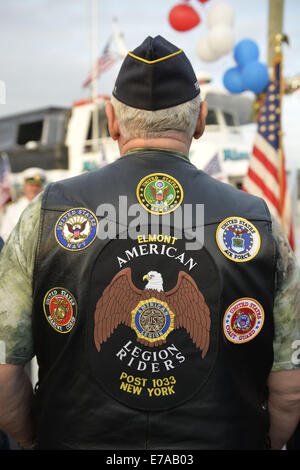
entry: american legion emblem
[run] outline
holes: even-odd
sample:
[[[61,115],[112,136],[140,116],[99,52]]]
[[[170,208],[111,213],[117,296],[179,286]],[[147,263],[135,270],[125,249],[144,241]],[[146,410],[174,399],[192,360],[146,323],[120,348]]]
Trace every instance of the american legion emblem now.
[[[118,244],[112,243],[106,247],[99,259],[99,265],[95,263],[92,275],[91,288],[92,293],[88,329],[88,350],[90,367],[102,390],[115,399],[132,408],[152,411],[166,409],[180,404],[190,399],[201,390],[215,364],[218,347],[221,317],[220,303],[221,295],[221,283],[218,269],[212,257],[205,248],[196,252],[185,251],[185,240],[152,235],[135,240],[119,240]],[[101,264],[115,259],[116,263],[110,274],[101,270]]]
[[[216,232],[216,241],[221,252],[229,259],[235,262],[245,262],[254,258],[258,252],[261,244],[260,235],[256,227],[246,219],[238,217],[229,217],[220,223]]]
[[[94,240],[97,234],[98,226],[98,222],[96,217],[90,210],[83,208],[73,208],[61,215],[58,220],[55,226],[55,237],[60,246],[69,251],[79,251],[88,247]]]
[[[166,214],[174,211],[181,205],[183,198],[183,190],[179,182],[170,175],[162,173],[153,173],[155,174],[150,174],[143,178],[138,185],[137,190],[137,198],[140,204],[149,212],[153,214],[160,215]]]

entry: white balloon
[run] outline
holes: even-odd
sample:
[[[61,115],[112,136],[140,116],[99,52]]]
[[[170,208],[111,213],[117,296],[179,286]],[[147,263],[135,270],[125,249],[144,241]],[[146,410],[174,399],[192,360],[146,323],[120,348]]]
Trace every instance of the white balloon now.
[[[209,9],[207,15],[207,23],[209,28],[213,27],[217,24],[225,24],[231,26],[233,26],[234,20],[234,9],[229,5],[225,2],[217,2],[212,5]]]
[[[208,34],[207,39],[209,46],[215,53],[220,55],[224,55],[230,52],[233,48],[235,44],[234,33],[231,27],[230,27],[225,24],[218,24],[210,30]]]
[[[200,40],[197,47],[197,52],[198,56],[202,61],[207,62],[211,62],[216,60],[221,56],[211,48],[208,42],[208,37],[204,37],[200,39]]]

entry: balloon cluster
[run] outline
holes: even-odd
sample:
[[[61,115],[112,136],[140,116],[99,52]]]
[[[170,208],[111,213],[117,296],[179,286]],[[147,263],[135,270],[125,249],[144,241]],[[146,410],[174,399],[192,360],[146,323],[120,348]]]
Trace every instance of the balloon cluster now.
[[[258,61],[259,55],[259,49],[255,41],[248,39],[244,39],[237,44],[234,49],[234,59],[238,66],[230,68],[226,71],[223,77],[223,83],[226,89],[233,94],[237,94],[248,90],[258,94],[264,91],[269,82],[269,76],[268,67],[264,64]]]
[[[232,50],[234,46],[234,34],[233,30],[234,18],[234,11],[232,7],[225,2],[217,2],[210,7],[207,14],[207,23],[209,30],[207,35],[201,38],[198,44],[197,49],[198,56],[202,61],[209,62],[215,61]]]

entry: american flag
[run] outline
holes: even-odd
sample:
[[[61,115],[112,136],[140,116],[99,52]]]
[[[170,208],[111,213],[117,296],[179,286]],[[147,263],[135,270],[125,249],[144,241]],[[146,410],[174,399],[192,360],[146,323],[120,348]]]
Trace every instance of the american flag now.
[[[243,189],[248,192],[257,196],[264,198],[272,215],[280,222],[286,233],[289,239],[291,246],[294,250],[293,223],[291,199],[288,191],[286,177],[284,156],[282,144],[281,123],[281,98],[283,90],[282,85],[282,59],[281,55],[275,58],[273,76],[266,91],[266,97],[258,119],[258,126],[251,157],[250,158],[248,172],[243,183]]]
[[[203,169],[203,171],[210,175],[212,177],[224,182],[228,182],[227,177],[223,168],[220,157],[219,153],[217,152],[207,163]]]
[[[82,85],[84,89],[86,87],[93,81],[93,79],[99,78],[99,76],[110,68],[111,68],[114,63],[116,62],[117,58],[116,56],[113,56],[109,49],[109,48],[111,40],[110,38],[104,49],[101,55],[98,59],[92,70],[87,78]]]
[[[10,171],[10,166],[9,162],[8,157],[5,153],[0,156],[0,209],[4,208],[4,207],[7,203],[11,201],[12,197],[11,196],[11,191],[9,179]]]

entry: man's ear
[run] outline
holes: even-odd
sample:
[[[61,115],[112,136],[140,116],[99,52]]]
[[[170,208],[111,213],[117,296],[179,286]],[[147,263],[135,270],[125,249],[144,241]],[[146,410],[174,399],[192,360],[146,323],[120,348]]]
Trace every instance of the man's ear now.
[[[113,140],[118,140],[120,136],[120,131],[118,122],[116,118],[115,112],[112,104],[111,103],[107,103],[105,109],[106,114],[108,123],[108,128],[110,135],[111,136]]]
[[[200,103],[200,109],[196,127],[195,132],[193,136],[195,139],[199,139],[202,135],[204,131],[205,127],[206,119],[208,111],[207,103],[204,101]]]

